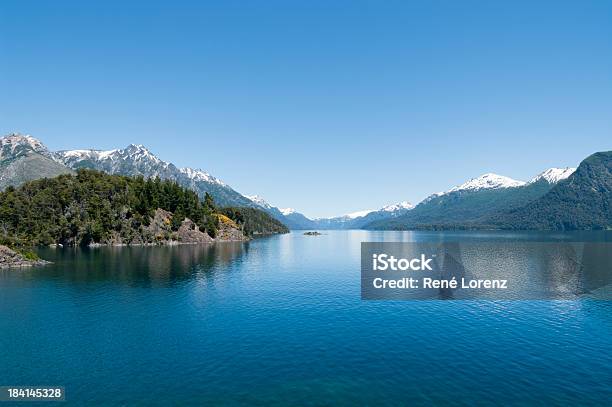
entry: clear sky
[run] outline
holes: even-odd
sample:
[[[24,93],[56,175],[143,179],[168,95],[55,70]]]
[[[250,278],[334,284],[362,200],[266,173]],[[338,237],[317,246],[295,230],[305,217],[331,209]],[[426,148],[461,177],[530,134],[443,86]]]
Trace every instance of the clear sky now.
[[[278,207],[293,207],[310,216],[326,216],[379,207],[402,200],[417,202],[433,192],[444,190],[488,171],[524,180],[551,166],[574,166],[592,152],[612,149],[612,1],[274,1],[156,2],[3,1],[0,7],[0,133],[23,132],[39,138],[52,149],[115,148],[132,143],[144,144],[157,155],[180,166],[201,167],[245,194],[259,194]]]

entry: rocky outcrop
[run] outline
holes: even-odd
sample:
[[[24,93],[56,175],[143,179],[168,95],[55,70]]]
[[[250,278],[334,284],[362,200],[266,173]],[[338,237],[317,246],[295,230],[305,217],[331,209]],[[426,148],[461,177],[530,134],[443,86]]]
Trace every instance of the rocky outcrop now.
[[[184,244],[207,243],[211,243],[214,241],[207,233],[200,231],[198,226],[194,222],[187,218],[185,218],[182,223],[177,232],[179,242]]]
[[[0,244],[0,268],[11,267],[28,267],[32,266],[48,264],[48,262],[41,260],[33,260],[27,259],[22,255],[7,247]]]
[[[148,240],[146,235],[152,235],[155,241],[159,242],[171,240],[176,240],[176,237],[173,239],[171,227],[172,219],[173,214],[171,212],[158,208],[155,212],[150,224],[146,227],[144,235],[145,235],[144,239]]]
[[[217,241],[244,241],[248,239],[244,234],[239,226],[231,219],[225,215],[219,214],[219,226],[216,238],[214,239]]]
[[[219,229],[217,235],[214,239],[204,231],[199,228],[197,224],[188,218],[184,218],[177,230],[172,230],[173,216],[172,212],[158,208],[154,213],[148,226],[142,226],[139,230],[135,230],[126,237],[128,233],[125,231],[121,234],[117,232],[112,232],[111,237],[101,244],[93,244],[89,246],[98,246],[109,245],[113,246],[130,245],[163,245],[186,244],[205,244],[217,242],[234,241],[244,241],[248,240],[239,226],[232,220],[224,215],[219,215]]]

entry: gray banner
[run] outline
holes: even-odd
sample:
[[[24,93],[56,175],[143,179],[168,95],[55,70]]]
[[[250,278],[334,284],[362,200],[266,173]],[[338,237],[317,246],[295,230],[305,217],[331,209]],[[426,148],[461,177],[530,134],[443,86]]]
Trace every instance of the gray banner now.
[[[612,300],[612,243],[598,242],[501,242],[479,243],[472,242],[426,243],[400,243],[364,242],[361,246],[361,298],[367,300],[470,299],[495,299],[518,300],[543,299],[575,299],[585,297],[604,300]]]

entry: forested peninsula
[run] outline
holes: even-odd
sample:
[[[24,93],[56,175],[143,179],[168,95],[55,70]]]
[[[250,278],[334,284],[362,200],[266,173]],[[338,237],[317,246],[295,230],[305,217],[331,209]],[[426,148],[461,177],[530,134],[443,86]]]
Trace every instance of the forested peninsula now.
[[[143,245],[193,243],[209,243],[223,241],[241,241],[257,235],[289,232],[284,225],[259,209],[234,207],[218,208],[209,193],[201,201],[196,193],[172,181],[156,178],[132,177],[106,174],[98,171],[82,169],[74,175],[68,174],[31,181],[17,187],[9,187],[0,193],[0,244],[15,248],[49,245],[78,246],[109,245]]]

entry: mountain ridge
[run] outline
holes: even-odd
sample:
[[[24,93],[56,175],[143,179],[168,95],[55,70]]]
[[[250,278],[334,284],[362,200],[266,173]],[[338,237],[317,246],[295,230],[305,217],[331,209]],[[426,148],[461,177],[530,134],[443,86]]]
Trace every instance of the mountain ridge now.
[[[559,182],[546,194],[539,199],[524,206],[490,218],[489,223],[497,227],[505,229],[536,230],[612,230],[612,151],[596,152],[584,159],[575,171],[567,178]]]
[[[38,140],[30,136],[17,133],[12,133],[0,138],[0,190],[3,190],[10,186],[16,187],[23,183],[33,180],[46,177],[53,177],[62,174],[70,174],[75,172],[56,162],[47,148]]]
[[[405,201],[385,206],[377,210],[366,210],[333,217],[311,219],[291,208],[276,208],[259,196],[245,196],[206,171],[187,167],[179,167],[172,163],[162,160],[141,144],[129,144],[126,148],[109,150],[81,149],[50,152],[43,143],[31,136],[13,133],[0,138],[0,190],[35,179],[73,173],[78,169],[87,168],[114,174],[171,180],[194,191],[202,198],[208,193],[222,206],[258,208],[265,211],[292,229],[415,228],[437,228],[454,227],[459,224],[476,224],[491,219],[496,214],[514,211],[546,195],[555,185],[573,177],[578,169],[571,167],[546,169],[528,181],[521,181],[493,173],[486,173],[455,186],[446,191],[432,194],[414,206]]]
[[[552,167],[534,177],[528,182],[518,181],[511,178],[491,173],[487,173],[452,188],[445,192],[441,192],[430,195],[418,204],[409,212],[397,218],[386,220],[376,220],[363,226],[367,229],[391,229],[395,230],[418,229],[448,229],[472,227],[496,213],[520,207],[543,196],[557,183],[570,176],[573,172],[571,168],[560,169]]]

